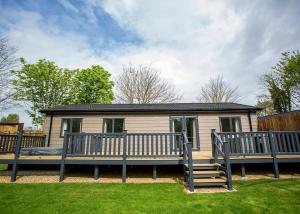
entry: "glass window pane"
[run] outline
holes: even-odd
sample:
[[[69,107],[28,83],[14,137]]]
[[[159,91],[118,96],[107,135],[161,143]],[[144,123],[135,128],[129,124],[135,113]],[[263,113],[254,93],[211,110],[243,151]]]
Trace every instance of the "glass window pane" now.
[[[113,121],[112,123],[112,119],[104,119],[104,132],[107,133],[112,133],[113,132],[112,125]]]
[[[183,129],[182,124],[182,118],[173,118],[173,132],[182,132],[182,127]]]
[[[72,132],[77,133],[81,132],[81,119],[73,119],[72,128]]]
[[[231,118],[232,120],[231,119],[232,125],[232,132],[237,132],[241,131],[240,122],[240,118]]]
[[[221,124],[221,132],[229,132],[231,131],[230,124],[230,118],[220,118]]]
[[[115,133],[119,133],[123,132],[124,123],[124,119],[114,119],[114,131]]]
[[[186,118],[186,127],[187,135],[189,142],[194,142],[194,131],[195,131],[194,129],[195,125],[194,127],[195,122],[194,124],[195,119],[193,118]]]
[[[64,136],[64,132],[66,131],[69,132],[70,131],[70,127],[71,119],[63,119],[62,122],[61,134],[59,135]]]

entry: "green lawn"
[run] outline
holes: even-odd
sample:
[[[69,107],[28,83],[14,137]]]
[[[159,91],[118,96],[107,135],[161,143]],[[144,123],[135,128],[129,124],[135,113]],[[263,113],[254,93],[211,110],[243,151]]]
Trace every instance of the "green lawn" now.
[[[234,183],[237,192],[218,193],[208,194],[186,194],[181,184],[64,184],[0,184],[0,213],[7,213],[97,213],[193,213],[298,213],[300,209],[300,179],[290,179],[288,180],[267,180],[245,181],[238,181]]]
[[[7,164],[0,164],[0,171],[3,170],[7,170]]]

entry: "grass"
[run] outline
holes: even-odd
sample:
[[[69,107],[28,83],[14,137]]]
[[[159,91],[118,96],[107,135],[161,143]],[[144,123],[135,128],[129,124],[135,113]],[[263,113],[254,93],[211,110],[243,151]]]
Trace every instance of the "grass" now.
[[[289,179],[285,180],[271,180],[237,181],[233,184],[238,191],[225,193],[201,194],[186,194],[181,184],[69,184],[65,183],[59,184],[0,184],[0,207],[1,213],[99,213],[190,213],[298,213],[300,208],[300,179]]]
[[[6,164],[0,164],[0,171],[3,170],[7,170],[8,165]]]

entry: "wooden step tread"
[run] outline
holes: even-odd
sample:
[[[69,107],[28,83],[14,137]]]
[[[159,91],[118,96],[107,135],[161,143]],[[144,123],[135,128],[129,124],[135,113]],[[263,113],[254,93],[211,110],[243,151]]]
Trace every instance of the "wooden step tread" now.
[[[209,174],[225,174],[225,172],[223,171],[212,170],[210,171],[193,171],[193,174],[204,174],[202,175]]]
[[[221,166],[221,164],[215,163],[211,164],[207,163],[208,164],[204,163],[206,164],[201,163],[197,164],[199,163],[195,163],[194,162],[193,167],[216,167]],[[188,164],[184,164],[186,165],[184,166],[188,168]]]
[[[225,183],[226,181],[226,179],[224,178],[212,178],[208,179],[204,178],[206,179],[196,178],[194,179],[194,183]]]
[[[217,166],[221,166],[221,164],[215,163],[214,163],[208,164],[210,163],[206,164],[207,163],[203,164],[199,163],[199,164],[194,163],[193,166],[196,167],[206,167]]]

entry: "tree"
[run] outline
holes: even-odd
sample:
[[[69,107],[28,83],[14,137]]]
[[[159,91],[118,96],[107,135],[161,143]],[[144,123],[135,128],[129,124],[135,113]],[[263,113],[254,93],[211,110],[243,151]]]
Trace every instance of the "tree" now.
[[[17,60],[15,56],[16,50],[16,48],[10,46],[8,42],[8,39],[4,37],[0,37],[0,110],[2,110],[9,107],[9,104],[11,104],[11,97],[13,96],[13,92],[10,86],[11,77],[10,72],[13,69],[18,65]]]
[[[258,116],[263,116],[275,114],[276,112],[274,108],[274,104],[273,104],[272,100],[265,96],[259,96],[257,102],[256,106],[263,109],[263,110],[258,112]]]
[[[53,107],[57,105],[64,104],[68,104],[70,101],[70,90],[72,86],[72,74],[70,70],[58,68],[54,62],[48,61],[44,59],[39,61],[34,64],[27,64],[23,58],[21,58],[21,62],[23,66],[22,69],[12,72],[15,74],[15,78],[12,83],[16,92],[14,99],[20,101],[27,102],[30,106],[30,110],[27,111],[30,117],[32,118],[33,124],[37,126],[42,124],[43,120],[42,116],[39,114],[39,110]]]
[[[110,79],[111,74],[99,66],[93,66],[87,69],[77,70],[74,79],[72,93],[73,98],[72,102],[81,104],[84,103],[100,103],[104,104],[111,103],[114,98],[113,87],[113,83]]]
[[[238,87],[232,88],[231,87],[228,83],[223,80],[223,77],[224,76],[220,75],[215,78],[211,78],[208,83],[204,85],[201,89],[200,94],[197,99],[197,101],[207,103],[228,102],[237,102],[241,97],[238,92]]]
[[[159,71],[154,69],[150,66],[144,66],[140,65],[139,67],[134,67],[130,66],[126,67],[123,67],[123,72],[117,77],[116,81],[117,101],[123,103],[130,103],[128,104],[137,103],[170,103],[179,101],[182,97],[176,91],[173,85],[172,85],[166,80],[161,77]]]
[[[268,93],[264,95],[267,96],[272,100],[274,108],[278,113],[291,111],[296,108],[300,108],[300,55],[299,51],[289,53],[291,52],[286,52],[282,53],[282,57],[276,65],[272,67],[271,72],[262,76],[262,85],[266,88]]]
[[[2,117],[0,121],[0,122],[5,123],[19,123],[19,115],[17,114],[12,113],[10,114],[6,117]]]

